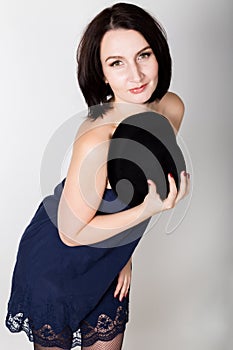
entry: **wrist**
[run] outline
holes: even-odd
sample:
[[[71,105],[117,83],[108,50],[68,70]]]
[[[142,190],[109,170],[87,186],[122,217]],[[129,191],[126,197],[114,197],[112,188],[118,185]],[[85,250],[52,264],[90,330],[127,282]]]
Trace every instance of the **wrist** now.
[[[145,200],[140,204],[139,205],[141,214],[143,218],[143,221],[151,217],[157,213],[153,212],[151,208],[149,208],[149,206],[146,200]]]

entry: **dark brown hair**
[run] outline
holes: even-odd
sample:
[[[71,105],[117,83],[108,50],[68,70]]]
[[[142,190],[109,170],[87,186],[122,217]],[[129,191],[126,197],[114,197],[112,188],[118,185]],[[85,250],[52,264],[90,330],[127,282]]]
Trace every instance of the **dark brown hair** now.
[[[121,3],[116,4],[101,11],[88,25],[82,37],[77,50],[77,61],[78,65],[77,72],[79,85],[89,108],[89,117],[95,119],[105,113],[109,108],[109,97],[114,96],[109,84],[105,84],[100,57],[100,47],[103,36],[108,30],[122,28],[135,30],[141,33],[152,49],[156,57],[159,68],[159,74],[157,87],[150,98],[146,103],[161,99],[168,90],[171,78],[171,58],[167,41],[167,37],[165,31],[155,18],[143,9],[133,4]]]

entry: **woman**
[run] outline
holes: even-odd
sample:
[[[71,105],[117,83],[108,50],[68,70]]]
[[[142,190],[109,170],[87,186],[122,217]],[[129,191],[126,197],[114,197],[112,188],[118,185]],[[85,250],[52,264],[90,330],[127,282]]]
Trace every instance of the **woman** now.
[[[171,60],[164,31],[154,18],[136,5],[120,3],[100,12],[86,28],[77,51],[78,67],[78,80],[89,109],[88,118],[81,124],[74,143],[72,156],[66,178],[56,187],[53,195],[47,197],[43,200],[25,231],[20,243],[13,279],[6,323],[7,327],[13,332],[25,331],[34,345],[34,349],[69,349],[79,344],[84,349],[106,349],[117,350],[122,348],[125,327],[128,320],[128,309],[132,262],[131,257],[151,217],[156,214],[173,207],[188,193],[190,182],[189,175],[182,171],[179,192],[172,175],[168,176],[170,191],[166,199],[162,201],[156,190],[156,184],[148,178],[148,193],[141,204],[131,208],[126,206],[122,211],[116,197],[109,184],[106,164],[110,141],[117,125],[129,115],[149,109],[164,115],[177,133],[183,117],[184,107],[180,97],[168,91],[171,75]],[[130,232],[136,236],[131,242],[125,242],[122,234]],[[115,202],[114,211],[105,213],[104,204]],[[112,243],[111,238],[117,238],[118,245]],[[110,240],[110,246],[102,245]]]

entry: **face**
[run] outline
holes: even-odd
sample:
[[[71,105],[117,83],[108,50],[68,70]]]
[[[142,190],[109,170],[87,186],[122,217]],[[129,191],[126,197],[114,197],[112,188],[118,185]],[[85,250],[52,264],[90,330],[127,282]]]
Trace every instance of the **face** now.
[[[114,102],[125,102],[141,104],[149,100],[157,85],[158,81],[158,64],[155,56],[147,41],[145,39],[140,33],[134,30],[118,29],[106,32],[101,42],[100,51],[100,55],[104,76],[105,82],[109,84],[114,94]]]

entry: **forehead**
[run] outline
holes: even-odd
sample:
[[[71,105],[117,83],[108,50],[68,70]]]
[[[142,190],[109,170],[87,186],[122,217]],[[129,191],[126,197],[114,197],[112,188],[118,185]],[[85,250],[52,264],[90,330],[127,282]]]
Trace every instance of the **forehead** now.
[[[145,39],[142,34],[137,31],[133,30],[121,29],[116,29],[107,31],[102,39],[100,47],[100,54],[102,58],[109,55],[109,54],[113,55],[124,56],[136,52],[138,52],[144,48],[149,45]]]

